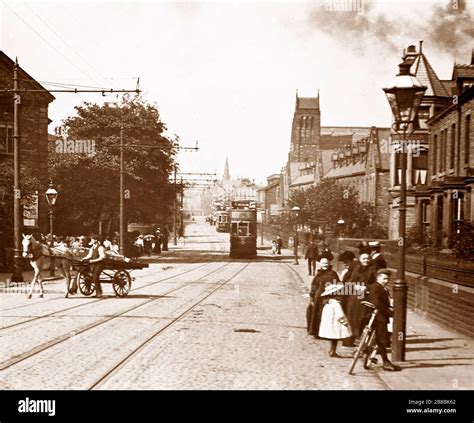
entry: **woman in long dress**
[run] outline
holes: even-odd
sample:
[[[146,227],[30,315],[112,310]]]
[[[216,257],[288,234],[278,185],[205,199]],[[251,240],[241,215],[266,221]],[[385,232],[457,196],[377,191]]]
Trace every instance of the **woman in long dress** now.
[[[317,338],[319,337],[319,329],[323,305],[323,299],[321,295],[324,291],[327,285],[339,282],[338,274],[331,268],[330,261],[327,254],[323,254],[319,256],[319,268],[311,284],[310,299],[310,303],[307,308],[307,333]]]
[[[342,307],[342,296],[337,294],[341,294],[344,288],[344,284],[334,284],[326,287],[325,291],[321,295],[325,304],[322,311],[319,333],[319,337],[329,339],[331,343],[329,353],[330,357],[341,357],[336,352],[338,340],[349,338],[352,335],[350,326]]]

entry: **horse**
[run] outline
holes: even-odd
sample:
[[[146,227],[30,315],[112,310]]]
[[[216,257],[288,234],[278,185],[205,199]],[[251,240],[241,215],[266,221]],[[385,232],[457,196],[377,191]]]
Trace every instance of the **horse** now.
[[[37,281],[39,282],[40,288],[40,298],[42,298],[44,293],[43,285],[41,277],[41,272],[46,268],[45,264],[49,263],[49,268],[52,268],[56,262],[60,262],[58,267],[66,280],[66,292],[65,297],[74,290],[74,286],[70,288],[71,277],[70,272],[72,265],[72,254],[68,251],[61,250],[55,247],[51,248],[39,242],[31,235],[23,235],[23,239],[22,242],[23,250],[22,254],[24,258],[30,258],[30,264],[34,270],[34,276],[31,282],[31,289],[27,296],[28,299],[31,299]]]

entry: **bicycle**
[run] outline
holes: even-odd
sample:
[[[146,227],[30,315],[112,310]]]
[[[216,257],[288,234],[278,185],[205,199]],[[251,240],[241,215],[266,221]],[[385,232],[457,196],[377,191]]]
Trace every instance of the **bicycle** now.
[[[377,353],[376,339],[375,324],[375,320],[377,311],[372,303],[366,301],[362,301],[363,305],[372,309],[372,312],[368,322],[364,328],[354,355],[353,361],[349,370],[349,374],[352,375],[357,362],[362,355],[364,356],[364,368],[368,370],[371,363],[376,363],[378,359],[374,358]]]

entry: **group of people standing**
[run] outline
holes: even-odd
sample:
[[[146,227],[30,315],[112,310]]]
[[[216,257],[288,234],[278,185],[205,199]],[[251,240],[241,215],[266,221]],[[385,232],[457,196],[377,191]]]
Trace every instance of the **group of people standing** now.
[[[310,302],[307,308],[307,330],[309,335],[330,340],[329,356],[334,357],[341,357],[337,352],[337,344],[340,339],[344,346],[352,347],[360,336],[370,317],[371,310],[362,304],[363,299],[373,304],[377,310],[375,326],[378,351],[382,358],[384,369],[390,371],[401,370],[398,366],[393,365],[388,358],[386,350],[389,344],[389,337],[387,327],[392,312],[389,292],[386,287],[390,280],[390,272],[387,268],[387,264],[381,253],[381,246],[379,242],[364,242],[358,245],[359,251],[359,258],[353,252],[348,250],[339,255],[339,261],[343,262],[345,267],[339,274],[332,269],[331,262],[334,257],[328,248],[320,252],[316,244],[312,241],[307,247],[305,257],[308,261],[308,270],[310,275],[314,275],[311,285],[310,294]],[[320,268],[315,273],[317,260]]]
[[[159,228],[158,227],[154,233],[149,233],[145,235],[138,235],[134,241],[134,245],[136,249],[135,254],[137,258],[145,254],[151,257],[151,253],[154,252],[157,254],[161,254],[162,251],[168,251],[169,234],[169,230],[167,225],[165,225],[164,229]]]

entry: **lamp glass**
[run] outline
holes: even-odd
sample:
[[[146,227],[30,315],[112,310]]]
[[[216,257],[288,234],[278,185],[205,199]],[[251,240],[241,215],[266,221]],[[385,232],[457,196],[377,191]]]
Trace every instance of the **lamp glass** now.
[[[50,206],[54,206],[57,200],[58,194],[57,190],[50,186],[46,192],[45,194],[46,196],[47,201]]]

